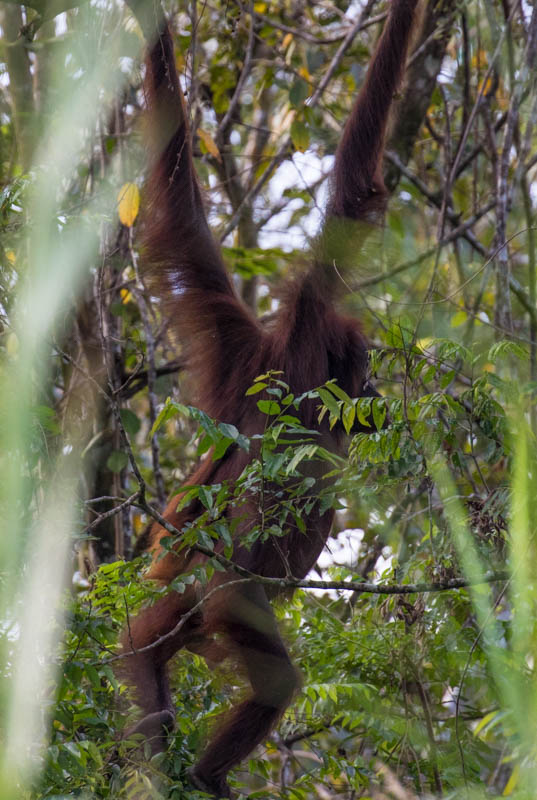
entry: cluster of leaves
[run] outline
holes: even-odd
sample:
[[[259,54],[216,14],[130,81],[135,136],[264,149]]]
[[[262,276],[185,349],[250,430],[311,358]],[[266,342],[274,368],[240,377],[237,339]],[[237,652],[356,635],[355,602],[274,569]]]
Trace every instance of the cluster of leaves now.
[[[177,667],[175,680],[183,695],[178,705],[177,727],[168,754],[155,760],[146,768],[147,753],[142,742],[121,742],[121,737],[130,724],[132,707],[126,695],[122,679],[122,659],[118,658],[117,633],[128,625],[129,615],[136,613],[143,603],[152,602],[162,595],[162,591],[139,581],[139,563],[114,562],[102,566],[93,578],[91,587],[80,596],[68,598],[69,619],[61,656],[57,689],[49,703],[50,741],[46,754],[44,771],[34,789],[34,796],[43,797],[69,796],[100,797],[119,796],[129,798],[144,796],[196,799],[197,795],[188,784],[184,773],[207,733],[211,717],[226,703],[226,694],[210,677],[207,667],[201,658],[192,654],[184,657]]]
[[[254,796],[269,797],[286,751],[290,754],[291,795],[298,799],[311,797],[319,784],[343,791],[364,791],[377,779],[379,758],[405,765],[405,780],[419,787],[440,784],[455,791],[461,776],[461,747],[466,780],[476,784],[495,767],[498,753],[509,737],[509,722],[490,680],[488,653],[492,645],[500,652],[509,628],[509,613],[485,648],[472,621],[472,603],[467,590],[455,593],[401,598],[342,593],[315,595],[297,591],[291,605],[277,607],[281,623],[304,677],[304,686],[267,750],[250,760],[250,777],[239,771],[235,779]],[[249,547],[257,538],[283,535],[290,518],[299,526],[314,502],[328,508],[359,491],[362,508],[374,495],[377,518],[372,544],[379,540],[393,553],[379,579],[385,583],[447,578],[459,573],[446,519],[440,508],[431,508],[432,481],[427,464],[434,456],[448,460],[461,485],[468,480],[467,424],[486,393],[489,427],[474,447],[481,450],[492,440],[504,455],[505,412],[493,395],[498,386],[483,388],[481,377],[472,388],[474,403],[470,407],[439,390],[418,401],[390,401],[387,419],[385,399],[352,400],[333,382],[295,399],[277,373],[260,376],[249,392],[260,397],[256,405],[267,420],[264,435],[247,439],[232,426],[216,422],[200,411],[169,400],[158,417],[153,433],[177,415],[195,420],[198,455],[212,450],[212,458],[222,458],[229,447],[241,447],[257,454],[234,485],[188,486],[178,499],[179,508],[199,499],[204,511],[181,535],[182,544],[232,556],[234,531],[225,511],[254,493],[279,492],[278,503],[263,528],[255,526],[241,543]],[[236,677],[225,673],[214,679],[199,656],[183,654],[173,665],[178,724],[167,752],[145,763],[143,749],[118,740],[129,720],[128,704],[115,645],[119,631],[144,602],[152,602],[164,591],[139,581],[137,562],[115,562],[101,567],[88,592],[69,601],[70,615],[58,693],[51,706],[52,728],[46,771],[37,793],[41,796],[89,789],[95,797],[134,796],[143,789],[156,797],[195,797],[184,775],[214,718],[236,697]],[[372,430],[352,438],[350,467],[316,443],[317,434],[302,427],[299,418],[301,402],[318,402],[320,418],[329,414],[329,424],[351,429],[355,419]],[[462,356],[447,343],[436,343],[437,358],[424,368],[424,349],[414,345],[410,354],[392,350],[377,357],[390,360],[390,369],[397,372],[403,357],[411,375],[424,381],[443,380],[447,360]],[[396,557],[390,532],[396,529],[398,512],[394,505],[381,520],[379,494],[393,495],[405,480],[409,504],[429,503],[424,528],[418,521],[407,527],[406,538]],[[205,565],[178,577],[167,590],[183,592],[194,580],[205,585],[222,565],[212,558]],[[312,479],[300,474],[300,466],[316,458],[325,461],[330,487],[312,492]],[[342,581],[357,578],[356,566],[347,559],[328,568],[329,577]],[[479,538],[480,553],[490,567],[498,561],[498,539]],[[165,549],[178,546],[171,536],[163,541]],[[491,355],[499,359],[510,351],[508,346]]]

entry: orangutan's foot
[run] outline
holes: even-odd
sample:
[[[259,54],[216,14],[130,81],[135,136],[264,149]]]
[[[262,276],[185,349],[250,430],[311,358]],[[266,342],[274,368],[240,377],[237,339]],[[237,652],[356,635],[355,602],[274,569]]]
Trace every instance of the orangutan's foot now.
[[[187,771],[188,776],[190,781],[195,788],[212,795],[219,800],[230,800],[232,796],[231,790],[225,778],[221,778],[210,776],[200,775],[196,770],[195,766]]]

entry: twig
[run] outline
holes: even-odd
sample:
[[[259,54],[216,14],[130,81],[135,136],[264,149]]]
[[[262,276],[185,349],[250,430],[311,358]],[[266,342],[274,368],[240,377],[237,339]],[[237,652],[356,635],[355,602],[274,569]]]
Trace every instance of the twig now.
[[[415,258],[405,262],[384,273],[366,278],[359,282],[356,286],[357,291],[379,283],[409,269],[414,266],[418,265],[431,256],[435,254],[438,244],[428,249]],[[493,201],[480,210],[468,220],[456,228],[439,243],[444,246],[461,236],[465,238],[468,233],[470,228],[482,217],[495,207]]]
[[[247,569],[209,548],[198,543],[188,546],[193,550],[215,560],[227,569],[246,579],[282,590],[293,588],[315,588],[327,590],[340,590],[389,595],[439,592],[476,585],[487,584],[505,580],[510,573],[504,572],[492,573],[476,583],[463,578],[455,578],[444,581],[430,582],[423,582],[412,584],[378,584],[370,582],[356,581],[331,581],[311,579],[279,578],[264,576],[253,572]],[[143,509],[169,533],[173,536],[181,537],[181,532],[143,499],[134,504]]]
[[[139,497],[139,491],[137,491],[118,505],[106,512],[99,513],[96,519],[85,527],[81,534],[85,534],[97,527],[106,520],[114,516],[126,508],[131,506]],[[111,499],[109,498],[99,498],[102,499]]]
[[[121,399],[129,399],[143,389],[148,383],[148,370],[136,370],[136,372],[128,374],[124,381],[122,388],[118,391]],[[185,363],[179,359],[175,359],[155,368],[155,378],[176,373],[182,371],[185,367]]]
[[[335,34],[331,37],[316,36],[304,30],[289,26],[273,19],[261,13],[255,12],[256,18],[270,26],[285,33],[289,33],[294,37],[302,39],[310,43],[318,45],[326,45],[336,43],[344,39],[348,34],[347,28]],[[359,30],[364,30],[369,27],[384,20],[387,16],[387,12],[383,12],[364,21]]]
[[[340,64],[345,53],[352,43],[359,30],[361,30],[364,21],[367,17],[376,0],[369,0],[363,9],[356,22],[350,29],[331,61],[329,66],[313,95],[307,103],[308,107],[313,107],[317,104]]]
[[[250,27],[246,52],[241,72],[227,110],[218,127],[217,136],[217,140],[222,141],[225,137],[237,106],[246,80],[250,73],[255,42],[255,27],[253,7],[252,1],[249,3],[250,23]]]
[[[204,602],[218,592],[230,587],[250,582],[250,579],[243,578],[225,582],[214,587],[210,590],[187,612],[183,614],[173,629],[162,635],[153,642],[140,648],[135,648],[133,644],[129,625],[128,629],[129,640],[132,650],[115,655],[104,663],[125,658],[132,655],[137,655],[151,650],[177,635],[189,619],[198,613]]]
[[[498,179],[497,228],[496,240],[498,244],[506,244],[507,216],[512,192],[510,188],[509,173],[512,148],[526,81],[532,75],[537,55],[537,7],[534,6],[524,56],[521,74],[516,76],[512,53],[511,13],[506,21],[506,33],[509,46],[509,66],[512,89],[502,150],[500,159]],[[508,248],[504,247],[498,253],[496,323],[510,332],[513,324],[510,301],[510,265]]]
[[[483,150],[484,146],[484,142],[482,141],[475,146],[469,153],[459,164],[456,177],[457,178],[465,172],[468,167]],[[492,129],[496,134],[500,131],[506,122],[507,118],[507,113],[504,111],[494,124]]]
[[[499,40],[490,61],[475,102],[470,113],[466,124],[459,142],[457,152],[451,168],[449,179],[451,185],[458,173],[458,169],[464,148],[479,107],[484,96],[490,78],[502,48],[504,39],[506,35],[506,29],[504,28],[501,33]],[[512,19],[521,0],[517,0],[509,16],[509,21]]]
[[[246,193],[229,221],[220,235],[220,241],[224,240],[235,227],[241,218],[243,207],[251,202],[260,192],[275,170],[286,157],[292,142],[291,137],[287,136],[275,155],[271,160],[265,171],[254,185]],[[349,32],[338,49],[318,87],[308,102],[308,107],[314,107],[317,103],[340,63],[344,54],[351,44],[354,37],[359,30],[365,17],[376,0],[370,0],[360,15],[358,20]]]

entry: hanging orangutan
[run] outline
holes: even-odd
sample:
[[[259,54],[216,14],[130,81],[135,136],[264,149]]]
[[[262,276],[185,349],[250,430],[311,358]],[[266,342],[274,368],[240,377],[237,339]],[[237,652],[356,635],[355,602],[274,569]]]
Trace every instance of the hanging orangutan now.
[[[350,397],[378,397],[367,379],[367,342],[358,321],[338,313],[334,303],[339,276],[335,276],[342,240],[350,226],[379,224],[388,199],[382,176],[383,144],[392,100],[402,78],[418,0],[392,0],[389,16],[336,153],[323,229],[312,248],[310,268],[286,287],[275,317],[263,325],[237,296],[208,223],[194,166],[188,119],[176,69],[172,38],[158,0],[128,0],[149,43],[145,85],[150,134],[150,158],[141,246],[145,276],[161,299],[164,313],[186,349],[196,405],[218,420],[233,424],[248,437],[263,432],[267,418],[246,393],[258,374],[279,370],[295,397],[334,378]],[[189,774],[194,785],[216,797],[231,797],[226,774],[265,739],[291,701],[300,681],[277,627],[266,587],[254,581],[237,584],[234,571],[217,572],[208,585],[190,584],[182,594],[172,590],[133,620],[123,638],[129,680],[134,684],[144,716],[132,731],[150,738],[155,751],[164,747],[166,732],[174,723],[174,707],[167,676],[167,661],[184,646],[203,654],[212,662],[232,656],[244,667],[252,693],[230,711]],[[260,499],[252,496],[237,510],[231,504],[225,513],[234,533],[233,562],[260,576],[302,578],[312,569],[329,536],[334,514],[314,505],[301,532],[291,519],[283,537],[256,540],[249,548],[240,542],[260,521]],[[169,533],[155,523],[143,541],[155,556],[148,576],[165,584],[208,559],[194,548],[161,552],[160,540]],[[207,456],[186,483],[196,485],[222,484],[236,480],[256,453],[234,447],[219,461]],[[343,430],[319,422],[314,402],[308,401],[298,410],[305,427],[319,430],[319,440],[327,449],[338,447]],[[179,512],[177,496],[169,504],[163,516],[179,531],[198,518],[204,509],[197,499]],[[155,646],[142,652],[137,651],[156,642]],[[311,471],[319,481],[323,473]],[[181,619],[185,623],[172,634]]]

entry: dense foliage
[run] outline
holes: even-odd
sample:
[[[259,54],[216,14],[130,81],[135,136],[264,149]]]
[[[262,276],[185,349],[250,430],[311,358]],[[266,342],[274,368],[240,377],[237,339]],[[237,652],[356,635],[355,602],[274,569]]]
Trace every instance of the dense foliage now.
[[[275,733],[233,777],[236,790],[258,798],[378,798],[536,796],[535,523],[531,516],[536,470],[534,394],[537,386],[535,221],[537,11],[525,2],[428,2],[387,146],[384,174],[393,194],[385,229],[373,235],[346,275],[348,311],[360,318],[371,341],[371,369],[382,400],[355,400],[332,382],[312,393],[322,413],[351,433],[353,422],[374,419],[376,432],[349,436],[348,457],[326,453],[297,420],[300,405],[279,374],[262,375],[250,390],[268,421],[260,452],[236,485],[191,488],[178,502],[199,498],[205,514],[183,534],[186,543],[211,555],[217,538],[227,550],[171,585],[179,593],[195,580],[205,582],[232,556],[231,532],[222,521],[222,509],[270,482],[281,490],[281,502],[250,537],[281,536],[290,514],[297,523],[315,500],[338,510],[333,538],[316,571],[292,594],[292,580],[277,605],[278,617],[304,685]],[[136,539],[183,482],[200,456],[253,445],[240,431],[191,407],[180,347],[167,330],[158,300],[146,288],[135,235],[143,196],[144,135],[141,112],[140,34],[126,7],[115,0],[72,6],[67,0],[36,0],[32,6],[1,2],[0,127],[0,500],[3,528],[0,550],[0,797],[202,798],[189,784],[185,773],[215,721],[243,685],[235,663],[211,671],[201,656],[183,652],[172,664],[178,722],[166,753],[149,760],[143,742],[119,740],[136,713],[123,680],[117,637],[142,605],[169,590],[141,580],[148,556],[130,560]],[[303,262],[305,245],[320,220],[332,155],[386,12],[383,2],[215,2],[167,3],[191,116],[197,165],[213,209],[211,220],[243,298],[261,315],[271,315],[277,282]],[[321,485],[300,473],[305,461],[328,459],[331,477]]]

